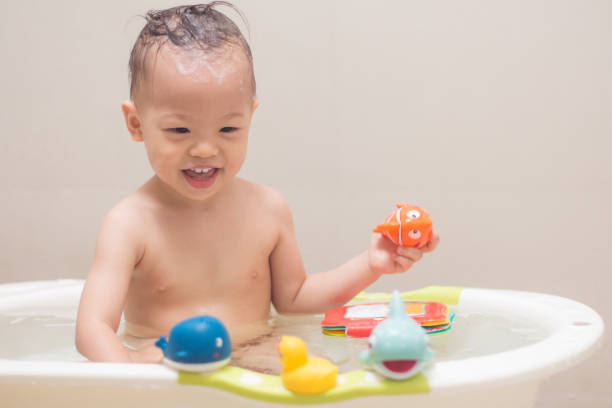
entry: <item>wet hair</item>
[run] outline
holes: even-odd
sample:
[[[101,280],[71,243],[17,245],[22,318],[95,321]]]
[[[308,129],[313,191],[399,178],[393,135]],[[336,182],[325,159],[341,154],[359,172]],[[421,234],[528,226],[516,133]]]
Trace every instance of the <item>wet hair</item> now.
[[[215,6],[226,6],[236,11],[248,28],[248,22],[242,12],[231,3],[223,1],[214,1],[210,3],[187,6],[180,6],[162,10],[149,10],[145,17],[147,23],[141,31],[132,49],[129,61],[130,98],[133,98],[137,87],[141,84],[146,72],[146,62],[149,51],[155,47],[156,55],[164,44],[169,43],[187,50],[198,48],[207,53],[213,53],[224,49],[228,46],[237,45],[242,48],[249,62],[253,95],[256,93],[256,88],[251,50],[247,42],[236,24],[224,14],[216,10]]]

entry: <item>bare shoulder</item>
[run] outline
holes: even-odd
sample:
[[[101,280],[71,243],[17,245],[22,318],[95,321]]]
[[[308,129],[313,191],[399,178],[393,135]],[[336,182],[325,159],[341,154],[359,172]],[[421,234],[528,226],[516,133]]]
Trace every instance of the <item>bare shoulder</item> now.
[[[96,240],[94,260],[88,276],[88,281],[95,281],[97,286],[105,288],[103,282],[108,282],[109,277],[114,277],[111,281],[118,285],[114,278],[126,279],[131,275],[134,265],[138,264],[144,255],[150,227],[149,218],[145,209],[146,205],[139,193],[137,192],[121,201],[111,208],[102,220]]]
[[[249,205],[254,206],[261,211],[277,216],[285,217],[290,216],[290,211],[288,203],[281,193],[269,186],[255,183],[241,179],[241,188],[245,196],[249,198]]]
[[[112,207],[104,217],[101,224],[97,242],[112,240],[125,246],[126,250],[133,249],[138,251],[142,249],[146,237],[151,224],[151,205],[141,193],[137,192],[125,198]]]
[[[126,227],[133,227],[142,224],[147,216],[147,203],[145,199],[143,199],[142,195],[137,192],[123,199],[116,204],[108,211],[103,220],[103,224],[117,224]]]

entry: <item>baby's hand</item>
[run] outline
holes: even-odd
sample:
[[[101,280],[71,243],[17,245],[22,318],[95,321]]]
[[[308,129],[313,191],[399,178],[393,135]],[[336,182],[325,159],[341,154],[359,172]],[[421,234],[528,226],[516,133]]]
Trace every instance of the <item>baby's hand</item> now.
[[[163,363],[163,353],[161,349],[153,345],[152,345],[139,350],[129,350],[129,355],[132,362],[137,363]]]
[[[424,253],[433,251],[437,246],[439,242],[439,237],[436,231],[433,231],[431,239],[428,244],[419,249],[408,247],[397,246],[390,240],[378,234],[373,234],[370,245],[369,252],[370,269],[374,272],[380,274],[388,274],[399,273],[407,271],[413,264],[421,259]]]

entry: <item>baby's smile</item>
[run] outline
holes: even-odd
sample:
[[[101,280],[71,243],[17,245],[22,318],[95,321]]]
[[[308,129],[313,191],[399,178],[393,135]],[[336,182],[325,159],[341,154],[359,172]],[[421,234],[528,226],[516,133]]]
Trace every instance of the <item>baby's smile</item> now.
[[[202,189],[207,188],[213,185],[216,179],[216,174],[217,176],[219,168],[209,167],[197,167],[181,170],[185,178],[191,186],[198,189]]]

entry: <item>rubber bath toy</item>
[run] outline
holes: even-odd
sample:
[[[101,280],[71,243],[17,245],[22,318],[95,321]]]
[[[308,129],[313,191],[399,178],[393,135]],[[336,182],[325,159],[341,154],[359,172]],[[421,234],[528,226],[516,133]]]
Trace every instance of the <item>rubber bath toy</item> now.
[[[164,352],[164,361],[168,366],[180,370],[194,372],[208,372],[221,368],[229,362],[231,353],[231,342],[225,326],[217,319],[211,316],[197,316],[183,321],[175,325],[170,332],[168,340],[163,336],[154,344]]]
[[[388,318],[375,327],[369,338],[369,349],[363,351],[360,356],[362,363],[372,368],[384,376],[394,380],[403,380],[411,377],[418,373],[433,357],[433,353],[428,346],[428,337],[424,330],[411,318],[406,314],[403,302],[397,289],[393,294]]]
[[[418,248],[427,245],[431,238],[433,229],[432,222],[428,214],[421,208],[405,204],[396,204],[397,209],[392,212],[387,218],[384,223],[378,225],[374,230],[375,233],[379,233],[391,240],[397,245],[402,246]]]
[[[281,377],[282,382],[286,389],[297,394],[318,394],[327,391],[335,386],[338,372],[338,368],[326,359],[315,357],[308,357],[307,348],[304,342],[299,338],[291,336],[282,336],[281,341],[277,346],[277,350],[281,357],[281,362],[283,366]]]

